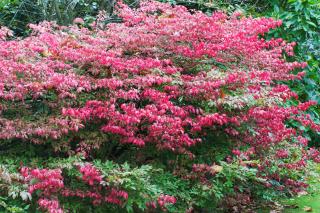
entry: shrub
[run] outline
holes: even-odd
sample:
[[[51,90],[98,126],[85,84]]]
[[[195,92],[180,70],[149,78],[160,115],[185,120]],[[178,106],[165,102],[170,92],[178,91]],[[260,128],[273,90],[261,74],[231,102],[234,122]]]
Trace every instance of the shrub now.
[[[115,1],[109,1],[101,0],[97,1],[87,0],[40,0],[36,1],[32,0],[2,0],[0,3],[0,25],[4,25],[11,28],[15,33],[15,35],[22,36],[27,36],[29,32],[27,25],[30,23],[38,23],[45,20],[50,21],[57,21],[58,24],[62,25],[66,25],[71,24],[73,20],[77,17],[81,17],[87,22],[92,22],[100,10],[106,10],[110,16],[111,15]]]
[[[274,10],[263,13],[267,16],[283,19],[283,26],[271,32],[269,36],[276,37],[283,37],[285,40],[298,42],[298,44],[295,48],[296,58],[307,62],[308,66],[306,70],[306,74],[302,81],[294,81],[289,84],[292,89],[299,95],[299,99],[304,101],[307,100],[313,100],[319,103],[320,99],[319,87],[320,77],[319,61],[320,57],[319,51],[320,43],[320,33],[318,27],[320,23],[320,5],[318,1],[304,1],[294,0],[286,2],[285,4],[274,4]],[[314,121],[320,122],[319,109],[319,104],[308,111]],[[320,135],[308,131],[308,136],[312,138],[310,145],[320,146],[318,143]]]
[[[307,185],[304,180],[309,161],[320,161],[319,151],[307,148],[308,139],[303,137],[304,128],[295,129],[286,124],[298,121],[305,129],[320,130],[320,126],[312,121],[305,111],[316,103],[311,101],[303,103],[296,100],[296,105],[287,106],[287,101],[297,99],[297,95],[285,85],[278,83],[301,78],[304,73],[298,71],[307,64],[284,60],[293,56],[294,43],[287,43],[281,39],[266,40],[262,37],[271,29],[281,26],[281,22],[268,18],[246,18],[237,12],[230,17],[220,12],[208,16],[198,11],[188,11],[185,7],[153,2],[142,2],[138,10],[119,3],[116,12],[124,20],[120,23],[111,23],[104,27],[100,22],[93,23],[90,29],[84,28],[78,20],[74,26],[62,27],[50,22],[30,26],[34,33],[24,39],[4,40],[11,33],[7,28],[1,28],[0,55],[1,145],[6,154],[2,164],[6,170],[0,170],[0,181],[5,183],[1,194],[19,195],[30,204],[30,209],[39,208],[50,212],[75,211],[120,211],[157,210],[174,212],[191,211],[199,209],[214,210],[219,207],[240,209],[252,202],[261,199],[271,199],[279,195],[290,195],[305,189]],[[20,157],[10,156],[19,153]]]

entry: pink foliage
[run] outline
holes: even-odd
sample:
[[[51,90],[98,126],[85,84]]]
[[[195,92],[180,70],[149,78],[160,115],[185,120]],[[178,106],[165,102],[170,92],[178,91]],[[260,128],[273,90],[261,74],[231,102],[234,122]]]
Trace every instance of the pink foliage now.
[[[29,193],[33,194],[32,193],[37,190],[41,190],[44,195],[49,195],[57,192],[64,187],[63,178],[61,174],[62,171],[59,169],[50,170],[46,169],[30,169],[26,167],[22,167],[20,171],[25,181],[29,183]]]
[[[90,164],[86,164],[84,165],[79,167],[79,170],[82,175],[82,177],[83,181],[88,183],[88,184],[92,186],[95,182],[99,184],[102,180],[102,177],[99,171],[94,167]]]
[[[257,100],[269,98],[272,104],[286,100],[297,96],[287,86],[272,86],[274,81],[296,79],[301,77],[300,73],[296,75],[291,71],[307,66],[305,63],[287,62],[281,57],[283,53],[291,54],[294,43],[286,43],[281,39],[263,40],[259,36],[280,25],[280,21],[267,18],[230,18],[221,13],[214,13],[211,17],[199,12],[189,13],[186,8],[180,6],[172,7],[166,4],[151,2],[143,2],[140,9],[133,10],[122,4],[118,4],[118,13],[124,19],[124,23],[116,24],[109,24],[107,29],[91,31],[85,28],[80,29],[75,26],[66,28],[47,22],[37,26],[31,25],[35,35],[22,40],[2,41],[0,51],[1,58],[0,67],[2,78],[0,85],[0,98],[10,101],[21,101],[29,97],[36,99],[54,90],[59,99],[76,99],[79,94],[104,89],[109,90],[104,94],[106,101],[96,100],[88,101],[84,107],[72,108],[62,104],[61,114],[48,119],[43,125],[1,119],[0,122],[4,127],[0,134],[0,138],[31,138],[35,136],[57,139],[68,133],[85,127],[83,122],[101,119],[106,124],[101,127],[101,131],[121,136],[120,142],[143,146],[147,143],[155,143],[158,148],[182,152],[188,147],[196,144],[202,140],[196,134],[207,127],[232,125],[235,118],[233,114],[227,114],[221,105],[228,102],[228,96],[221,92],[222,87],[230,93],[237,92],[252,96]],[[272,106],[254,106],[246,113],[245,110],[236,124],[255,123],[260,136],[248,136],[248,141],[256,143],[272,143],[296,136],[294,130],[286,127],[283,122],[293,113],[298,114],[308,108],[311,104],[305,104],[295,109]],[[204,100],[210,102],[220,110],[214,113],[210,112],[195,114],[189,109],[192,105],[182,107],[175,102],[181,96],[188,102]],[[213,65],[211,70],[192,74],[187,70],[211,58],[218,63],[224,63],[228,69],[215,76],[209,73],[220,69]],[[319,126],[306,117],[296,116],[297,120],[317,130]],[[186,64],[182,66],[173,62],[178,57],[186,58]],[[148,101],[144,107],[138,107],[136,101]],[[243,108],[247,103],[239,100],[235,104]],[[118,104],[119,100],[125,100],[130,103]],[[85,70],[84,74],[79,74],[79,68]],[[277,134],[270,138],[270,131]],[[165,86],[163,90],[159,90],[159,86]],[[156,11],[162,11],[160,16]],[[190,127],[191,131],[185,131]],[[228,130],[232,134],[238,134]]]
[[[59,207],[59,201],[55,198],[59,195],[66,197],[78,197],[83,199],[88,198],[92,199],[92,203],[95,205],[98,205],[104,202],[120,205],[121,207],[124,201],[128,199],[128,194],[126,191],[113,188],[109,187],[103,187],[100,183],[103,179],[99,170],[92,165],[88,163],[78,167],[79,170],[82,175],[82,180],[91,186],[91,190],[84,191],[80,189],[70,189],[64,186],[64,182],[61,173],[63,172],[59,169],[50,170],[46,169],[32,169],[25,167],[21,167],[20,173],[23,177],[25,182],[28,186],[29,193],[32,194],[37,191],[40,192],[36,195],[40,196],[38,203],[40,207],[47,210],[51,213],[62,213],[63,209]],[[103,192],[107,190],[107,193]]]
[[[39,199],[38,202],[39,206],[43,209],[48,211],[50,213],[63,213],[63,210],[59,207],[59,203],[58,200]]]

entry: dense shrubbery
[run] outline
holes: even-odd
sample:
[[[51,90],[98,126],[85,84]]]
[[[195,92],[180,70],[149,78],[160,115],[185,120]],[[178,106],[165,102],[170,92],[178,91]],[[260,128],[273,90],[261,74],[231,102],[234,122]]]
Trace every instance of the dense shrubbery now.
[[[289,84],[292,89],[299,94],[300,100],[314,100],[319,104],[308,111],[313,120],[319,123],[320,121],[320,110],[319,106],[320,100],[320,68],[319,64],[320,56],[319,52],[320,46],[320,2],[317,0],[307,0],[303,1],[299,0],[291,0],[289,1],[282,1],[286,4],[277,4],[277,1],[273,4],[274,10],[268,11],[262,14],[263,15],[271,16],[283,20],[283,27],[273,31],[269,36],[277,37],[281,37],[289,41],[293,41],[298,43],[297,47],[295,48],[296,58],[307,62],[308,66],[306,70],[306,74],[302,81],[294,81]],[[311,137],[312,141],[311,145],[319,146],[319,141],[320,137],[319,133],[315,134],[308,131],[308,135]]]
[[[305,61],[309,64],[306,70],[306,74],[302,80],[296,81],[291,81],[286,83],[299,95],[299,100],[303,101],[312,100],[320,104],[320,73],[319,64],[320,56],[319,52],[320,46],[320,0],[280,0],[266,1],[256,0],[258,1],[246,0],[208,1],[190,1],[170,0],[174,4],[180,4],[185,5],[189,8],[193,8],[200,9],[207,13],[217,10],[222,10],[230,14],[236,11],[241,11],[247,16],[251,15],[255,17],[271,17],[277,19],[281,19],[283,23],[282,26],[272,30],[268,33],[267,38],[281,38],[289,42],[296,42],[297,44],[294,49],[295,55],[294,59],[289,60],[296,60]],[[320,123],[320,110],[319,105],[312,107],[308,112],[314,121]],[[308,131],[304,135],[310,138],[312,142],[309,144],[312,146],[319,146],[318,142],[320,138],[320,134]],[[299,124],[291,124],[298,128],[299,128]]]
[[[29,34],[28,24],[33,23],[35,24],[45,20],[48,21],[55,21],[61,25],[67,25],[72,24],[72,21],[77,17],[82,17],[86,23],[93,21],[100,10],[105,10],[109,16],[111,15],[115,1],[111,0],[110,1],[100,0],[36,0],[38,1],[30,0],[1,0],[0,5],[0,25],[4,25],[9,27],[14,31],[15,35],[20,36],[25,36]],[[135,4],[131,2],[133,5]]]
[[[264,35],[282,23],[269,18],[246,18],[235,12],[231,17],[219,12],[209,16],[197,11],[189,11],[184,7],[152,2],[142,2],[138,10],[119,3],[116,14],[123,19],[123,23],[102,24],[103,15],[88,28],[84,28],[81,19],[77,19],[74,26],[64,27],[48,22],[30,26],[34,33],[23,39],[10,40],[10,31],[3,27],[0,32],[0,90],[1,106],[0,133],[2,154],[0,164],[0,187],[3,200],[0,204],[10,212],[13,208],[57,212],[65,210],[104,212],[108,209],[112,211],[160,211],[179,212],[203,209],[211,211],[220,207],[240,209],[254,201],[272,199],[277,196],[294,194],[306,188],[305,177],[308,166],[314,161],[319,162],[320,156],[317,150],[307,148],[308,139],[303,136],[306,129],[320,132],[320,127],[304,112],[316,102],[310,101],[302,103],[297,100],[298,96],[285,85],[279,83],[302,78],[304,73],[299,71],[307,65],[292,60],[295,43],[287,43],[281,39],[264,40]],[[289,126],[293,123],[299,123],[302,128],[296,129]]]

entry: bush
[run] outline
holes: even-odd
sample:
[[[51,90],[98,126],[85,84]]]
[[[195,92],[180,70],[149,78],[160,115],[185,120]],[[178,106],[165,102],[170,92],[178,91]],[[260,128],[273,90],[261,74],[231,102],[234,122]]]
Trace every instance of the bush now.
[[[295,48],[296,58],[307,62],[308,66],[306,70],[306,74],[302,81],[294,81],[289,83],[290,87],[299,95],[300,100],[306,101],[307,100],[311,100],[315,101],[319,104],[308,111],[313,120],[319,123],[320,121],[320,110],[319,106],[320,100],[319,86],[320,80],[320,75],[319,62],[320,56],[319,52],[320,46],[320,33],[319,29],[320,19],[320,5],[318,1],[308,1],[292,0],[282,4],[274,4],[274,10],[264,13],[264,15],[275,17],[283,20],[283,26],[271,32],[269,36],[276,37],[282,37],[284,40],[297,42],[298,44]],[[319,146],[320,135],[308,131],[308,136],[312,138],[310,146],[314,145]]]
[[[86,23],[93,21],[100,10],[104,10],[107,11],[108,15],[111,15],[115,1],[110,0],[110,1],[101,0],[97,1],[87,0],[58,0],[60,1],[52,0],[40,0],[36,1],[32,0],[2,0],[0,3],[0,24],[11,28],[17,36],[27,36],[29,32],[28,25],[30,22],[35,24],[45,20],[48,21],[56,21],[60,25],[67,25],[72,24],[72,21],[77,17],[82,17]]]
[[[281,22],[268,18],[246,18],[236,12],[230,17],[217,11],[210,17],[198,11],[188,11],[185,7],[153,2],[142,2],[138,9],[132,9],[123,4],[118,4],[116,14],[124,20],[120,23],[101,24],[102,16],[88,28],[83,27],[82,19],[77,19],[74,26],[64,27],[48,22],[30,26],[33,32],[28,38],[13,40],[5,40],[11,31],[3,27],[0,32],[1,113],[0,146],[3,151],[0,174],[1,194],[5,198],[2,205],[6,208],[28,209],[33,212],[37,209],[53,212],[74,211],[78,212],[133,211],[162,211],[177,212],[199,210],[242,209],[258,199],[271,200],[278,196],[294,194],[306,188],[305,177],[308,165],[313,161],[320,162],[319,151],[307,148],[308,139],[302,136],[305,130],[310,129],[319,132],[320,127],[304,112],[316,102],[310,101],[302,103],[297,100],[298,96],[285,85],[278,83],[301,78],[304,73],[300,71],[307,63],[284,60],[292,58],[295,43],[287,43],[281,39],[263,39],[268,30],[281,26]],[[27,205],[8,197],[19,197],[26,201]],[[301,123],[299,130],[289,126],[293,123]],[[295,105],[287,106],[289,100],[295,100]]]

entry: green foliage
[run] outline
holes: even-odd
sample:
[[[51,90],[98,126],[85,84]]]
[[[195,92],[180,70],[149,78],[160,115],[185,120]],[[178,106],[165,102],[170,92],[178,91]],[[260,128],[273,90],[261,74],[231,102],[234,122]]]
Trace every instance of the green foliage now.
[[[11,29],[15,31],[16,35],[25,35],[28,33],[28,29],[27,25],[30,23],[38,23],[44,20],[52,21],[56,21],[59,25],[66,25],[71,24],[74,19],[78,17],[82,17],[86,22],[92,22],[100,10],[105,10],[109,15],[112,14],[114,3],[114,1],[96,0],[98,1],[92,0],[87,1],[85,0],[41,0],[37,1],[31,0],[6,0],[0,2],[0,26],[2,25],[10,27]]]
[[[145,165],[138,167],[132,166],[127,163],[119,164],[109,161],[96,160],[92,164],[101,171],[103,176],[108,181],[101,183],[114,187],[120,187],[126,190],[131,195],[125,203],[124,210],[111,205],[93,206],[88,202],[79,202],[74,198],[69,198],[65,197],[62,201],[62,205],[67,209],[71,209],[75,212],[80,212],[84,211],[91,212],[105,212],[106,210],[120,212],[138,212],[142,210],[146,210],[146,202],[156,200],[161,194],[168,193],[177,198],[177,203],[173,206],[167,206],[169,212],[178,212],[182,209],[186,209],[186,204],[191,204],[197,208],[212,211],[217,210],[218,201],[227,196],[235,195],[235,186],[240,192],[253,187],[247,183],[258,182],[264,182],[263,179],[256,178],[256,174],[257,170],[244,167],[237,163],[229,164],[225,163],[221,163],[221,170],[211,184],[215,187],[209,187],[190,180],[184,180],[169,173],[160,168],[159,165]],[[0,168],[8,167],[7,174],[11,179],[10,184],[12,191],[10,197],[2,197],[0,192],[0,206],[8,212],[28,212],[32,211],[36,212],[35,205],[35,200],[30,199],[24,195],[26,189],[14,187],[15,181],[13,177],[18,175],[16,172],[19,167],[19,163],[28,162],[27,158],[12,157],[4,156],[0,158]],[[84,184],[77,181],[79,174],[78,170],[74,169],[74,165],[80,165],[84,163],[81,157],[71,157],[69,158],[37,158],[33,158],[31,162],[23,164],[26,166],[53,168],[60,168],[64,171],[66,182],[70,188],[77,187],[87,188]],[[0,170],[0,186],[1,192],[3,192],[3,184],[4,171]],[[22,200],[30,200],[26,204]],[[45,161],[45,165],[41,163]]]
[[[316,0],[289,0],[282,3],[281,5],[279,1],[273,1],[273,9],[261,14],[283,20],[283,26],[270,33],[269,37],[281,37],[288,41],[293,41],[297,42],[297,46],[295,50],[296,56],[298,60],[309,62],[306,70],[306,74],[302,81],[295,81],[290,84],[291,88],[298,93],[299,97],[304,101],[309,100],[313,100],[320,103],[320,68],[319,64],[320,56],[320,1]],[[313,107],[309,112],[312,118],[319,123],[320,121],[320,109],[319,105],[317,107]],[[309,132],[309,134],[312,138],[313,143],[310,145],[320,145],[316,143],[320,140],[320,135]]]

